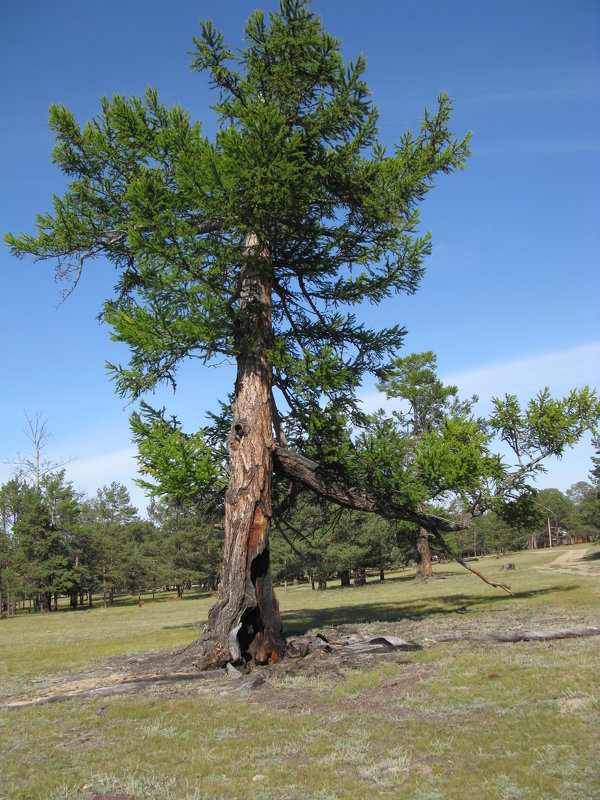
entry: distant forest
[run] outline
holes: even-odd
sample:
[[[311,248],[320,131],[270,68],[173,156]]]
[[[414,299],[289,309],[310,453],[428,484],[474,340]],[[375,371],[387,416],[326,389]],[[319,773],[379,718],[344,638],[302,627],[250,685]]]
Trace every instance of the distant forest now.
[[[97,491],[95,498],[84,497],[65,477],[65,469],[56,469],[36,480],[18,475],[0,487],[0,591],[2,616],[31,612],[52,612],[69,604],[72,609],[113,603],[119,593],[137,594],[167,590],[176,591],[179,598],[192,589],[210,592],[218,586],[222,555],[222,509],[191,502],[173,501],[168,498],[152,499],[145,520],[132,504],[126,487],[115,482]],[[409,523],[385,520],[375,515],[340,509],[308,498],[298,503],[293,516],[278,525],[275,519],[271,545],[271,563],[275,582],[310,581],[314,588],[325,589],[331,580],[346,585],[363,583],[370,576],[384,580],[387,571],[416,564],[418,527]],[[600,533],[600,500],[597,488],[584,481],[575,484],[564,494],[555,488],[539,491],[536,501],[540,516],[526,529],[513,527],[489,512],[474,521],[470,529],[446,535],[447,544],[464,557],[531,547],[543,547],[596,538]],[[432,541],[433,560],[445,557]],[[458,516],[460,508],[450,509]]]

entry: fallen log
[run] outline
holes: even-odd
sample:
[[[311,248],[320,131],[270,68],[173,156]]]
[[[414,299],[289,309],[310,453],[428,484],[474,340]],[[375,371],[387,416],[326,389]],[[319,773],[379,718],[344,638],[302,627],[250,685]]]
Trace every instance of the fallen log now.
[[[459,636],[447,635],[428,641],[435,642],[470,641],[484,643],[488,642],[513,643],[528,641],[547,641],[571,638],[576,638],[600,635],[600,627],[584,627],[586,628],[569,629],[565,629],[554,631],[523,631],[508,633],[499,632],[482,635],[461,635]]]

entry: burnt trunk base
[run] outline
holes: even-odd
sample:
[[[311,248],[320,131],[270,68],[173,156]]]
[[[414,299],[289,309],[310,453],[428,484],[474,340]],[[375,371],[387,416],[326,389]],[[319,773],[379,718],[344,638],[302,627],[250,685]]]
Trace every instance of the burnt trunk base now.
[[[261,665],[278,661],[284,655],[286,643],[278,604],[273,588],[270,565],[270,553],[268,543],[270,516],[265,513],[260,499],[253,508],[242,504],[236,506],[232,502],[233,493],[229,491],[226,500],[232,520],[236,522],[234,511],[240,514],[243,524],[230,525],[239,534],[226,541],[225,549],[229,556],[224,562],[223,572],[216,602],[210,611],[207,624],[200,639],[190,647],[198,652],[197,666],[206,669],[224,666],[228,663],[237,664],[252,662]]]
[[[251,662],[260,665],[276,662],[284,656],[286,644],[278,603],[273,589],[269,561],[268,549],[254,559],[251,565],[250,577],[254,590],[252,600],[247,593],[234,605],[230,598],[226,599],[220,591],[217,601],[209,612],[209,618],[201,637],[187,648],[186,653],[193,656],[194,664],[201,669],[211,669],[225,666],[227,663],[240,664]]]

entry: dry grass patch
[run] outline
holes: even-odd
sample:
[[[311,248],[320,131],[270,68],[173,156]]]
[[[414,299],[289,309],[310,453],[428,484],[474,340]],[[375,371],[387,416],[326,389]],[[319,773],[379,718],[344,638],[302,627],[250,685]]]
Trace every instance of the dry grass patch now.
[[[11,800],[90,800],[97,792],[129,794],[137,800],[295,800],[343,800],[357,796],[454,800],[475,797],[481,800],[600,797],[600,776],[594,754],[600,746],[600,716],[597,672],[600,655],[600,638],[488,645],[466,641],[438,642],[443,633],[469,634],[500,630],[549,629],[600,624],[600,596],[591,577],[537,571],[557,554],[511,554],[518,568],[511,576],[516,597],[504,597],[447,564],[439,568],[446,579],[422,585],[404,573],[384,584],[372,583],[359,589],[313,592],[302,586],[279,592],[287,627],[299,631],[320,625],[346,625],[355,630],[414,638],[426,645],[422,651],[345,659],[319,654],[264,670],[267,682],[254,691],[219,694],[233,683],[224,677],[213,686],[196,682],[157,684],[137,696],[80,700],[0,713],[0,799]],[[0,622],[3,697],[54,690],[67,678],[89,684],[97,680],[115,680],[127,666],[126,655],[181,646],[197,636],[196,623],[206,615],[209,599],[188,601],[18,619]],[[487,559],[479,566],[493,577],[499,574],[502,560]]]

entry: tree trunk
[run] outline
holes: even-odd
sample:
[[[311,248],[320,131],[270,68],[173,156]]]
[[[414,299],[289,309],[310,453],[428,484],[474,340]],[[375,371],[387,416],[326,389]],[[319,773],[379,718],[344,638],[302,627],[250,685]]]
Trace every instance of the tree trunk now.
[[[434,575],[432,568],[430,550],[428,538],[428,533],[426,529],[421,526],[417,541],[417,556],[418,554],[416,573],[417,577],[424,579],[432,578]]]
[[[240,329],[237,336],[239,348],[232,426],[227,441],[229,456],[229,484],[225,495],[224,550],[221,584],[201,638],[194,646],[200,650],[199,666],[206,668],[252,660],[258,664],[272,663],[282,657],[285,649],[285,639],[280,615],[272,584],[269,549],[269,534],[272,511],[271,497],[274,443],[272,422],[270,349],[272,342],[270,265],[266,252],[260,250],[257,236],[248,233],[245,240],[247,260],[243,270],[240,301]]]
[[[365,568],[357,568],[354,572],[354,586],[361,586],[366,585],[367,580]]]
[[[350,587],[351,583],[350,572],[349,568],[344,570],[340,571],[339,575],[340,577],[342,587]]]

